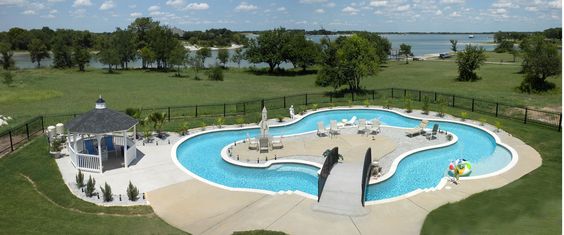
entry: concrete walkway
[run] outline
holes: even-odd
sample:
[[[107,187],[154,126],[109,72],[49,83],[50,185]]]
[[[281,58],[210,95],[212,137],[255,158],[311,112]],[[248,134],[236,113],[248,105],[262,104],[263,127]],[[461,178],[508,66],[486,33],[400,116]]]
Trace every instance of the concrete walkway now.
[[[361,189],[362,167],[362,163],[337,163],[332,169],[324,187],[319,203],[313,207],[314,210],[342,215],[356,216],[365,215],[370,212],[361,205]]]

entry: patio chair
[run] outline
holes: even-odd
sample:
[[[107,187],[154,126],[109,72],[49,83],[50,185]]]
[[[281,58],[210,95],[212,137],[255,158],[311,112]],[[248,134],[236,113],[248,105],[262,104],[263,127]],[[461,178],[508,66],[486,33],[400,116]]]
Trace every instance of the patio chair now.
[[[107,136],[102,139],[104,139],[105,149],[109,152],[115,152],[117,150],[113,142],[113,136]]]
[[[268,137],[262,137],[260,138],[259,139],[259,152],[268,152],[270,148],[270,141]]]
[[[370,134],[375,133],[377,134],[381,132],[380,124],[381,124],[379,120],[377,119],[375,119],[371,121],[371,125],[372,124],[369,130],[369,132]]]
[[[340,134],[340,130],[338,128],[337,121],[335,120],[331,120],[330,123],[330,131],[329,131],[331,135],[335,135]]]
[[[283,136],[278,136],[280,137],[274,138],[272,139],[271,144],[273,149],[276,148],[281,148],[279,149],[283,148],[282,137]]]
[[[418,127],[413,128],[406,131],[406,135],[409,137],[413,137],[424,133],[425,132],[424,130],[426,127],[428,123],[428,120],[422,120],[419,125]]]
[[[328,133],[327,130],[324,125],[323,121],[321,121],[317,123],[318,128],[317,129],[317,135],[320,136],[325,135],[326,137]]]
[[[438,124],[434,124],[431,133],[428,133],[426,136],[428,140],[431,140],[436,138],[436,135],[439,129],[439,125]]]
[[[368,130],[366,123],[366,120],[364,119],[359,119],[358,129],[358,133],[366,134]]]
[[[96,155],[98,155],[98,152],[94,144],[93,140],[89,139],[85,140],[84,139],[84,143],[86,151],[87,154]]]
[[[246,140],[249,145],[248,146],[249,149],[258,149],[258,141],[257,143],[256,139],[250,137],[249,133],[247,133],[247,138]]]

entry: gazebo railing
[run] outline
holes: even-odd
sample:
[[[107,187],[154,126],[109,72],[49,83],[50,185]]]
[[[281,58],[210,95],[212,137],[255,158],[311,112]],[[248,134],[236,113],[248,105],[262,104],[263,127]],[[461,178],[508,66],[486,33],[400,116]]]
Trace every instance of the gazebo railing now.
[[[98,172],[102,172],[102,169],[100,167],[100,160],[99,156],[95,155],[85,154],[81,153],[77,153],[73,147],[72,146],[70,142],[67,146],[69,151],[70,158],[75,166],[75,167],[81,170]]]
[[[124,157],[125,165],[128,166],[135,158],[136,160],[136,154],[137,150],[136,147],[131,140],[128,140],[128,148],[126,152],[124,153]],[[129,144],[133,144],[134,145],[129,145]]]

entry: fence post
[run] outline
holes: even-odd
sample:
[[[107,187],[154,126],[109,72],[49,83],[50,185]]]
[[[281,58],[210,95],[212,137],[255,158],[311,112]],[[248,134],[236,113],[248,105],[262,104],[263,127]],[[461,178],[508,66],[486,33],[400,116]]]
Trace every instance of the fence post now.
[[[243,103],[243,112],[245,116],[246,114],[246,103]]]
[[[393,100],[394,97],[394,88],[391,88],[391,96]]]
[[[498,117],[499,105],[499,103],[496,103],[496,109],[495,116]]]
[[[223,115],[225,118],[226,114],[226,105],[224,102],[223,107]]]
[[[437,100],[437,92],[434,92],[434,102],[438,101]]]
[[[452,107],[456,106],[455,105],[455,95],[452,95]]]
[[[168,107],[168,112],[167,117],[168,115],[168,120],[170,123],[171,116],[170,118],[171,114],[170,107]]]
[[[404,89],[404,93],[403,97],[406,97],[407,95],[407,89]]]
[[[284,104],[284,108],[286,108],[286,96],[284,96],[283,99]]]
[[[46,132],[44,130],[44,116],[39,116],[41,117],[41,121],[42,133]]]
[[[372,90],[372,100],[375,100],[375,90]]]
[[[559,123],[558,127],[558,131],[560,132],[562,127],[562,113],[560,113]]]
[[[528,109],[526,106],[525,108],[524,123],[525,124],[527,124],[527,121]]]
[[[475,103],[475,99],[473,98],[472,97],[472,102],[471,111],[474,112]]]
[[[198,117],[198,105],[196,105],[195,108],[195,117]]]
[[[307,107],[308,103],[308,95],[306,92],[305,97],[305,104]]]
[[[29,130],[28,123],[25,124],[26,130],[26,134],[28,142],[30,139]]]
[[[261,99],[261,106],[259,112],[261,112],[265,105],[264,104],[264,99]]]
[[[355,100],[354,97],[354,93],[355,92],[351,91],[352,102],[356,101]]]
[[[12,153],[14,150],[12,136],[12,131],[11,130],[7,133],[9,133],[10,145]]]
[[[332,99],[333,99],[332,93],[330,93],[330,103],[334,102],[333,101]]]
[[[421,101],[421,91],[420,89],[418,93],[420,94],[418,94],[419,96],[418,100],[419,100],[420,103]]]

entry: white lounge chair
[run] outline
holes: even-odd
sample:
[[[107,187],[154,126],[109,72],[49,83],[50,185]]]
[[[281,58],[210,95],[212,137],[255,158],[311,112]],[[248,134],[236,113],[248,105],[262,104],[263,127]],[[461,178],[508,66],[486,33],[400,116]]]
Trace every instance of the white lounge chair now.
[[[366,134],[366,133],[368,130],[366,123],[366,120],[364,119],[359,119],[358,129],[358,133]]]
[[[330,129],[329,133],[332,135],[335,135],[340,134],[340,131],[338,127],[337,122],[336,120],[331,120],[330,123]]]
[[[249,145],[248,146],[249,149],[258,149],[258,143],[256,139],[250,137],[249,133],[247,133],[247,137],[246,141]]]
[[[428,123],[428,120],[422,120],[419,125],[418,127],[413,128],[406,131],[406,135],[409,137],[413,137],[424,133],[425,132],[424,128],[425,129]]]
[[[369,130],[369,132],[370,134],[375,133],[377,134],[381,132],[380,124],[381,124],[379,120],[377,119],[375,119],[371,121],[371,125],[372,124]]]
[[[274,138],[272,139],[271,144],[273,149],[276,148],[283,148],[282,137],[283,136],[278,136],[280,137]]]
[[[354,115],[350,120],[346,121],[345,124],[347,126],[354,126],[357,119],[356,115],[355,117]]]
[[[319,136],[323,136],[323,135],[327,136],[328,132],[324,125],[323,121],[321,121],[317,123],[318,128],[317,131],[317,135]]]

